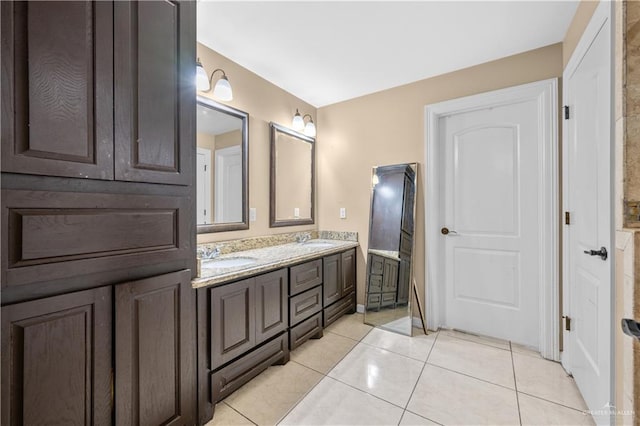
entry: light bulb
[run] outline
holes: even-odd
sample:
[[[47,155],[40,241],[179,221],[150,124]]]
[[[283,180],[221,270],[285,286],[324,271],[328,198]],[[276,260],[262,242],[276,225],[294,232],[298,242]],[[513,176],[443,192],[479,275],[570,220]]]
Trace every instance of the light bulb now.
[[[231,86],[226,76],[227,75],[223,75],[217,82],[214,88],[213,96],[223,101],[230,101],[233,99],[233,95]]]
[[[301,131],[305,128],[305,124],[303,119],[298,110],[296,110],[296,112],[293,118],[292,123],[292,128],[297,131]]]
[[[312,122],[314,121],[309,121],[306,125],[304,129],[304,134],[311,137],[315,137],[316,135],[316,128],[314,123]]]
[[[196,87],[198,91],[208,91],[210,88],[210,84],[209,79],[205,70],[199,60],[196,65]]]

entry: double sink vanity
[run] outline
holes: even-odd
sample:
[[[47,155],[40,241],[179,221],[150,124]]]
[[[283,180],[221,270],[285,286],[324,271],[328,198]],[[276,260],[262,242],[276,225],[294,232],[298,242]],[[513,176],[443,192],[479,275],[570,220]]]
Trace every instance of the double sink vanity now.
[[[354,313],[356,308],[356,257],[357,237],[353,233],[345,239],[312,239],[219,254],[219,249],[201,245],[202,253],[215,255],[210,259],[199,259],[199,276],[192,281],[193,287],[197,289],[199,402],[202,415],[209,418],[216,403],[227,396],[271,365],[287,363],[290,352],[311,338],[322,338],[324,328],[346,313]]]

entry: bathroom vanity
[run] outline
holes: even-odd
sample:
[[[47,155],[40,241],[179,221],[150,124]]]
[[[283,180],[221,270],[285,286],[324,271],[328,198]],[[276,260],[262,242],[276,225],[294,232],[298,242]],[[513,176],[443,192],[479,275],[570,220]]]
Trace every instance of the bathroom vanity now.
[[[289,362],[289,351],[298,347],[311,338],[322,338],[324,328],[345,314],[355,312],[356,266],[356,252],[357,242],[337,240],[311,240],[305,243],[293,243],[231,253],[202,263],[201,276],[192,282],[197,291],[199,407],[201,424],[213,417],[214,404],[227,396],[271,365]],[[239,266],[215,267],[218,265],[241,265]]]

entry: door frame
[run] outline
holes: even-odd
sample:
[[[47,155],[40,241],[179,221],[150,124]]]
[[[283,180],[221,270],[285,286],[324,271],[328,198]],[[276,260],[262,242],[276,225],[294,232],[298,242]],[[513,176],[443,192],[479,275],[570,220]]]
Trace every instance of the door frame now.
[[[610,106],[609,111],[610,127],[609,143],[610,157],[610,231],[608,244],[610,264],[609,268],[611,300],[608,317],[610,333],[609,339],[610,355],[609,375],[610,373],[609,388],[610,401],[614,401],[615,381],[615,337],[617,325],[615,319],[615,264],[616,260],[615,237],[615,166],[615,92],[614,87],[615,81],[615,62],[613,57],[615,50],[615,27],[613,7],[613,2],[602,1],[598,5],[582,35],[563,72],[563,81],[574,73],[605,23],[609,20],[609,55],[610,76],[609,96]],[[569,246],[569,230],[568,226],[563,226],[562,232],[563,240],[563,282],[567,284],[562,288],[563,306],[563,312],[570,315],[571,289],[569,283],[569,266],[567,262]],[[569,194],[569,168],[567,162],[569,155],[568,144],[563,144],[563,170],[562,174],[563,182],[563,193]],[[562,206],[564,211],[570,211],[568,197],[564,197]],[[563,352],[563,367],[568,368],[570,374],[571,360],[565,364],[565,356],[569,352]],[[568,85],[563,85],[563,100],[568,98]],[[568,126],[563,126],[563,140],[568,140]]]
[[[426,222],[425,226],[426,248],[425,252],[426,278],[425,305],[427,309],[427,324],[430,329],[438,329],[445,321],[445,313],[444,246],[439,230],[442,223],[442,187],[441,177],[443,170],[440,163],[442,149],[439,137],[439,119],[445,116],[534,99],[538,101],[543,120],[543,133],[547,135],[539,149],[542,160],[539,166],[539,187],[543,192],[539,194],[540,234],[540,275],[539,283],[540,331],[539,340],[542,357],[559,361],[559,328],[560,322],[559,293],[559,191],[558,170],[559,166],[558,119],[558,79],[554,78],[432,104],[425,106],[425,159],[426,171],[423,177],[423,185],[426,190],[425,203]]]
[[[212,186],[211,177],[212,153],[211,149],[198,147],[197,146],[196,159],[198,155],[203,155],[205,159],[205,163],[208,167],[208,175],[209,179],[205,180],[202,184],[204,187],[205,195],[206,193],[204,202],[207,207],[208,215],[206,215],[208,220],[205,224],[209,224],[213,223],[212,217],[214,213],[212,208],[213,202]],[[196,173],[197,176],[200,172],[198,169]],[[196,193],[197,193],[199,188],[196,188]],[[198,184],[196,181],[196,187]]]
[[[214,158],[215,168],[215,188],[214,199],[213,201],[215,205],[215,219],[224,216],[224,209],[223,202],[217,202],[215,198],[219,196],[220,200],[224,200],[229,189],[224,184],[223,173],[224,175],[224,163],[227,161],[228,157],[239,156],[242,162],[242,145],[234,145],[215,150]]]

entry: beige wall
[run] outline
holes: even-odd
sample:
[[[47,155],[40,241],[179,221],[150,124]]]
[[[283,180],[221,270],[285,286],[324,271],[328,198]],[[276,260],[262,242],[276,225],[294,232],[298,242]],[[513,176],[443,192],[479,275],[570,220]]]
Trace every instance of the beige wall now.
[[[595,0],[582,0],[579,5],[572,21],[568,29],[563,42],[563,67],[566,67],[567,64],[593,14],[597,7],[599,1]]]
[[[318,134],[317,155],[318,163],[318,216],[320,229],[328,229],[340,231],[358,231],[361,245],[358,256],[358,304],[364,302],[365,258],[368,236],[371,172],[373,165],[419,162],[417,198],[415,274],[419,287],[423,288],[425,275],[424,206],[424,189],[423,185],[425,136],[424,129],[424,108],[428,104],[545,79],[560,77],[562,73],[562,44],[549,46],[447,74],[325,107],[319,109],[317,122]],[[339,207],[347,207],[347,219],[339,219]]]
[[[317,225],[313,225],[278,228],[269,228],[270,156],[269,121],[289,127],[296,108],[302,113],[309,113],[316,122],[316,109],[294,96],[203,45],[198,42],[197,55],[206,70],[210,73],[217,68],[224,69],[233,88],[234,99],[226,104],[249,113],[249,205],[257,209],[257,222],[250,222],[250,229],[245,231],[236,231],[206,234],[199,234],[197,239],[198,243],[210,242],[297,231],[317,229]],[[201,96],[211,97],[211,92],[207,93],[197,92]]]

